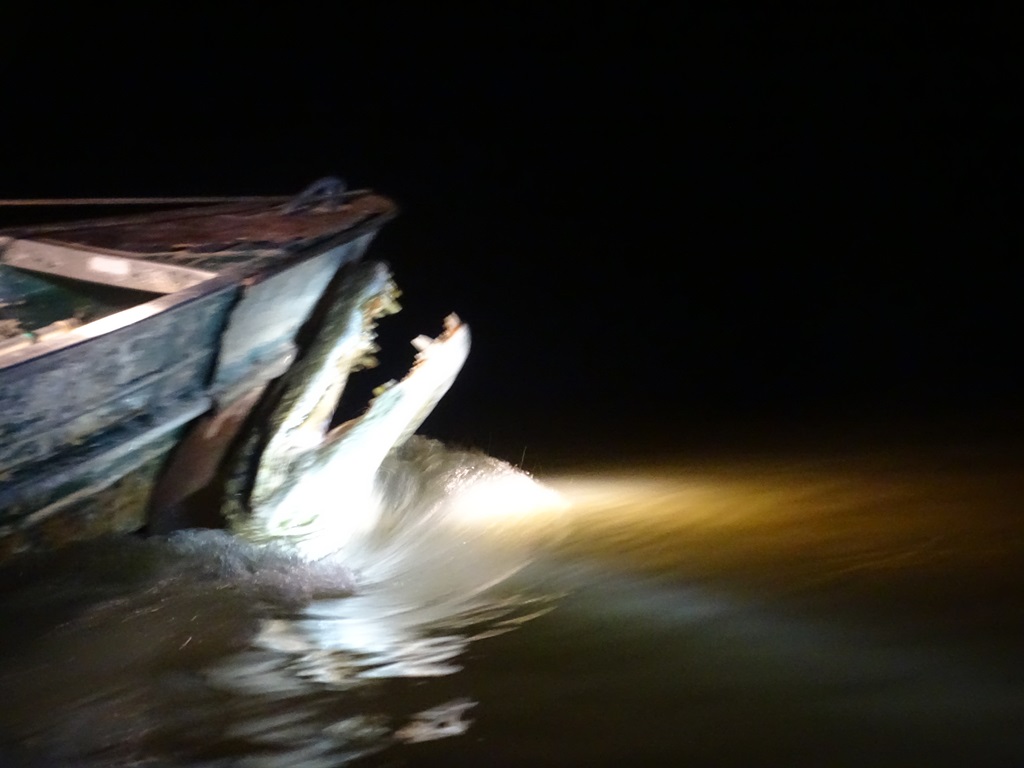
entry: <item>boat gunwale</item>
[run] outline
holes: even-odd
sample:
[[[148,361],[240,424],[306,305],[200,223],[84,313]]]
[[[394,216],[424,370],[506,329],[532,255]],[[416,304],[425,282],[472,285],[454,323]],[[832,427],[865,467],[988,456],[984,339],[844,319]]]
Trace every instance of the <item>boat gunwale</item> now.
[[[69,330],[63,334],[40,339],[30,345],[0,355],[0,375],[8,375],[19,366],[115,332],[185,304],[196,301],[221,291],[251,287],[302,262],[309,260],[380,228],[397,215],[398,210],[394,202],[384,196],[374,195],[387,204],[387,209],[360,221],[354,225],[294,251],[282,251],[279,258],[255,271],[243,262],[232,265],[206,279],[177,291],[157,296],[150,300]],[[99,249],[93,251],[123,258],[125,253]],[[224,209],[220,206],[210,206],[197,209],[188,208],[208,215],[212,208]],[[22,230],[22,236],[30,240],[28,233]],[[224,208],[236,208],[240,206],[224,206]]]
[[[146,222],[159,223],[182,218],[196,218],[239,213],[264,209],[269,206],[285,204],[295,200],[295,195],[263,196],[259,200],[242,198],[236,202],[190,205],[183,207],[179,206],[165,210],[57,221],[49,224],[29,225],[17,225],[0,228],[0,237],[23,238],[40,237],[63,231],[88,228],[121,226]],[[339,198],[345,202],[371,196],[386,201],[394,208],[394,202],[370,189],[349,190]],[[62,207],[58,202],[51,207]],[[117,207],[112,202],[108,207]]]

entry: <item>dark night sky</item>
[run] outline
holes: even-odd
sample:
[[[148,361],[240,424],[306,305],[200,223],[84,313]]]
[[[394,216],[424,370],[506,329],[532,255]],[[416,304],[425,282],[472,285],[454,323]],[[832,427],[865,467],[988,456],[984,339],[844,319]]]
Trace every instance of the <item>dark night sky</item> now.
[[[1016,408],[1022,380],[1018,369],[1021,62],[996,35],[998,20],[916,17],[898,12],[872,17],[781,18],[755,12],[716,15],[596,12],[581,5],[529,13],[518,9],[454,14],[384,5],[358,14],[300,18],[264,11],[227,22],[146,18],[37,20],[6,36],[1,56],[4,103],[0,197],[289,192],[330,173],[395,196],[404,211],[374,248],[394,266],[407,310],[389,323],[391,358],[407,359],[400,339],[438,330],[442,315],[456,309],[474,328],[475,347],[463,376],[434,419],[433,432],[480,445],[526,445],[538,435],[571,441],[621,434],[670,436],[705,423],[901,414],[967,414]]]

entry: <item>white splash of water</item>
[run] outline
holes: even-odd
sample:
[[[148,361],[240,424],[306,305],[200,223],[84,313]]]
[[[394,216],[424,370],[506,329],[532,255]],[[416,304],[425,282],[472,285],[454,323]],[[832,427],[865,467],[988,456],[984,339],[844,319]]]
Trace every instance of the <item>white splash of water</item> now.
[[[436,441],[414,437],[385,461],[378,476],[373,509],[347,508],[340,488],[338,500],[316,514],[368,514],[380,522],[369,534],[354,541],[345,539],[334,554],[318,561],[307,561],[285,550],[279,556],[284,567],[262,565],[262,575],[287,570],[295,582],[290,589],[313,597],[296,610],[262,618],[250,652],[229,662],[230,674],[214,676],[236,687],[239,683],[267,691],[289,690],[300,680],[305,684],[345,690],[365,679],[387,677],[431,677],[459,671],[458,658],[474,638],[496,634],[517,627],[523,614],[540,615],[550,608],[551,596],[502,593],[498,588],[530,561],[539,543],[558,534],[563,503],[560,496],[508,464],[479,452],[451,450]],[[290,659],[286,665],[266,664],[266,654]],[[349,587],[349,593],[338,595],[338,586]],[[287,680],[278,679],[284,667]]]

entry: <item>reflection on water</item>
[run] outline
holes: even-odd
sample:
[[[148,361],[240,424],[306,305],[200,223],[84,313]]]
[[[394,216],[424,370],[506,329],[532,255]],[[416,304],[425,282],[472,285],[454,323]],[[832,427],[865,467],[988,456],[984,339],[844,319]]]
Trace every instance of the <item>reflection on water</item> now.
[[[469,727],[474,699],[448,685],[425,707],[402,691],[412,681],[450,676],[461,670],[460,659],[474,641],[502,634],[551,609],[552,596],[541,591],[522,592],[502,586],[531,556],[529,541],[498,535],[519,517],[560,500],[512,467],[480,454],[451,451],[434,442],[416,439],[387,463],[382,488],[387,513],[384,525],[359,551],[310,563],[286,550],[254,546],[220,531],[188,531],[163,539],[100,542],[22,561],[6,571],[0,603],[5,628],[0,686],[10,698],[0,715],[0,734],[25,764],[134,765],[145,759],[169,764],[271,766],[338,765],[397,743],[418,743],[462,735]]]
[[[207,766],[466,765],[1024,765],[1024,666],[1019,658],[1024,631],[1024,479],[1018,450],[962,448],[933,452],[884,450],[798,459],[691,460],[584,468],[544,480],[572,504],[564,509],[543,489],[496,461],[419,441],[387,466],[383,525],[359,552],[309,565],[284,552],[252,548],[218,532],[189,532],[163,540],[102,543],[19,564],[1,582],[0,734],[15,764]]]

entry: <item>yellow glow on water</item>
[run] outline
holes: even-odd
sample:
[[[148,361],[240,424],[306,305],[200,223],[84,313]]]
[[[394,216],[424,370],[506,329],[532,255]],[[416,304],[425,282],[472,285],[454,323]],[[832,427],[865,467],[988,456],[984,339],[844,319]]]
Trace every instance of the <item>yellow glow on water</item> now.
[[[542,524],[552,516],[560,515],[568,508],[568,502],[558,492],[524,474],[510,471],[490,476],[482,481],[463,488],[452,502],[452,515],[455,520],[469,524],[486,525],[498,522],[521,525]]]
[[[735,576],[789,588],[801,588],[830,582],[854,580],[881,583],[901,573],[929,574],[951,567],[966,569],[973,576],[1005,567],[1018,555],[1019,546],[999,533],[1016,522],[1016,495],[1007,488],[1021,487],[1021,479],[1004,467],[990,473],[892,454],[841,459],[771,460],[625,467],[540,478],[568,502],[562,513],[565,534],[557,548],[566,555],[590,557],[655,572]]]

